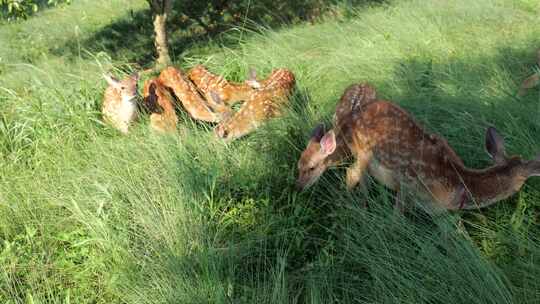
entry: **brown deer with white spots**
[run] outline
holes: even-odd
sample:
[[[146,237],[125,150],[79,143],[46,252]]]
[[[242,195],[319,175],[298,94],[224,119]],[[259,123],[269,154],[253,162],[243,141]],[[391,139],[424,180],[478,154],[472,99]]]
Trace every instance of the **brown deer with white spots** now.
[[[281,115],[284,107],[288,104],[289,98],[294,88],[295,82],[295,78],[293,73],[286,69],[277,69],[272,72],[268,78],[260,82],[256,82],[261,86],[253,92],[249,98],[235,114],[225,119],[219,123],[215,130],[217,136],[227,140],[232,140],[243,136],[251,132],[264,122],[270,119]],[[212,93],[214,99],[219,99],[218,94]]]
[[[212,109],[204,98],[199,93],[194,84],[180,70],[173,67],[167,67],[159,74],[158,81],[165,87],[170,88],[181,103],[184,109],[195,119],[210,122],[218,122],[222,120],[223,116],[218,112]]]
[[[175,132],[177,127],[178,119],[175,110],[175,105],[174,100],[167,88],[160,83],[158,79],[154,78],[146,81],[143,90],[143,102],[144,106],[150,113],[150,124],[151,128],[159,132],[168,133]]]
[[[426,132],[419,125],[408,113],[398,106],[390,102],[382,100],[374,100],[362,104],[342,119],[341,136],[336,140],[336,130],[331,130],[324,134],[319,129],[311,138],[298,163],[299,176],[297,182],[299,188],[304,189],[312,185],[329,166],[335,165],[343,160],[342,151],[345,143],[355,160],[347,170],[346,183],[349,190],[359,184],[363,185],[364,174],[368,173],[378,181],[396,192],[396,209],[403,210],[404,206],[401,197],[404,191],[412,193],[420,200],[427,211],[435,213],[445,210],[470,209],[486,207],[510,196],[517,192],[530,176],[540,176],[540,154],[536,159],[528,161],[518,156],[506,157],[503,139],[492,126],[486,130],[486,150],[494,161],[494,165],[484,169],[472,169],[467,167],[443,138]]]
[[[124,134],[127,134],[130,124],[137,119],[138,114],[137,107],[137,82],[139,77],[137,73],[136,73],[120,81],[109,74],[105,74],[103,75],[109,85],[104,92],[104,100],[102,106],[102,114],[105,121]]]
[[[207,68],[202,65],[197,65],[188,71],[188,78],[193,82],[199,91],[204,96],[210,107],[226,116],[230,114],[231,108],[235,103],[248,100],[256,89],[260,88],[260,84],[256,78],[255,72],[251,70],[248,79],[243,83],[237,83],[228,81],[222,76],[211,73]],[[214,99],[214,93],[218,97]]]

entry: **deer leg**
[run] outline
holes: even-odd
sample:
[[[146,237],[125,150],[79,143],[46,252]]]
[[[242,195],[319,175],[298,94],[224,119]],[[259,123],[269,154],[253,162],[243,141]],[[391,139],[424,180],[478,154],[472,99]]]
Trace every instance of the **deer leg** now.
[[[346,176],[346,181],[347,191],[352,191],[360,183],[362,190],[366,190],[367,188],[365,184],[364,178],[363,178],[370,160],[370,155],[366,151],[361,153],[357,153],[355,162],[347,169]]]
[[[261,105],[253,101],[244,103],[238,112],[227,116],[227,118],[221,121],[216,127],[215,132],[218,137],[229,141],[243,136],[255,130],[259,124],[265,120],[264,113],[260,111]]]
[[[159,75],[158,79],[163,85],[171,90],[176,98],[180,101],[183,107],[190,115],[194,119],[212,122],[217,122],[221,120],[219,113],[215,113],[208,105],[205,99],[201,97],[195,86],[180,70],[170,67],[163,70]]]
[[[253,89],[245,85],[228,82],[226,79],[209,71],[204,67],[199,65],[194,67],[188,71],[188,77],[206,101],[208,106],[215,112],[224,113],[224,115],[232,111],[231,107],[236,103],[247,99]],[[215,94],[218,98],[211,96]]]

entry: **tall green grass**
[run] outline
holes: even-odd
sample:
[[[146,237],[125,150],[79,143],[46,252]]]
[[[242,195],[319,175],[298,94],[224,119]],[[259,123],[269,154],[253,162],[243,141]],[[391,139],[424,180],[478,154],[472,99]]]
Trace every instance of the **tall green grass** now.
[[[111,68],[127,71],[135,67],[115,54],[88,52],[83,44],[77,54],[60,52],[62,44],[86,40],[108,24],[130,19],[129,9],[143,10],[145,1],[77,1],[65,8],[48,10],[24,22],[2,26],[0,52],[0,159],[0,303],[500,303],[537,303],[540,297],[539,180],[532,178],[518,195],[488,209],[430,217],[420,212],[397,216],[392,209],[393,194],[374,182],[369,193],[344,191],[343,168],[331,169],[311,190],[301,193],[294,191],[295,164],[313,126],[321,120],[329,121],[337,99],[349,83],[367,80],[377,87],[381,96],[397,102],[416,116],[428,130],[444,135],[469,166],[478,167],[490,164],[482,146],[485,127],[495,125],[506,138],[509,151],[531,158],[540,151],[540,97],[535,89],[523,98],[514,97],[520,81],[531,72],[540,36],[538,6],[532,1],[400,1],[377,7],[357,9],[315,25],[300,25],[286,29],[224,34],[224,40],[238,39],[231,47],[218,47],[219,40],[211,42],[198,56],[194,50],[176,57],[181,67],[202,63],[234,80],[241,80],[251,65],[264,75],[275,67],[288,67],[296,73],[298,86],[289,112],[245,138],[226,145],[212,136],[211,125],[195,122],[183,115],[177,136],[159,136],[150,131],[144,118],[128,136],[121,136],[101,123],[99,112],[104,85],[99,72]],[[119,54],[130,53],[129,44]]]

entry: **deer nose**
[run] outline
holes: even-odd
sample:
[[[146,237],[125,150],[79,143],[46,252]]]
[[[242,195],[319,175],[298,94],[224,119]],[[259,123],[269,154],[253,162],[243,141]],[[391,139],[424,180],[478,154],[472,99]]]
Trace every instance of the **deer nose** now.
[[[302,192],[305,188],[305,184],[299,180],[296,182],[296,186],[295,186],[297,191],[300,192]]]

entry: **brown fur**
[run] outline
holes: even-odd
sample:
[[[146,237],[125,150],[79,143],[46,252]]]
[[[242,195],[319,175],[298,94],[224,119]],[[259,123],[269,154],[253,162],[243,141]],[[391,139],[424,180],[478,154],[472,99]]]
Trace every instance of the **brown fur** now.
[[[205,99],[201,97],[195,86],[180,70],[173,67],[166,67],[160,74],[158,78],[159,82],[172,90],[181,103],[183,107],[194,119],[212,122],[217,122],[221,120],[221,115],[213,110],[208,104]]]
[[[273,71],[267,79],[261,82],[261,87],[253,92],[237,113],[221,122],[216,128],[216,134],[220,137],[230,140],[238,138],[247,134],[252,131],[265,121],[271,118],[280,116],[284,107],[288,104],[289,97],[294,87],[295,83],[294,75],[291,71],[284,69],[279,69]]]
[[[428,210],[455,209],[463,208],[468,209],[484,207],[508,197],[519,190],[528,177],[540,174],[540,163],[536,160],[527,162],[518,157],[507,158],[493,166],[481,170],[467,168],[446,141],[441,137],[425,132],[409,114],[398,106],[388,101],[376,100],[363,105],[361,109],[352,111],[343,121],[344,126],[338,131],[345,134],[343,138],[356,160],[347,171],[347,185],[349,189],[362,182],[364,174],[368,172],[379,182],[396,191],[411,190],[425,203]],[[297,164],[300,172],[298,183],[301,188],[308,186],[329,166],[333,164],[334,154],[339,153],[340,140],[337,140],[335,152],[325,157],[312,139]],[[490,146],[503,146],[501,142]],[[495,131],[488,128],[488,133]],[[497,154],[505,152],[498,150]]]
[[[221,76],[209,72],[207,68],[202,65],[197,65],[188,72],[188,77],[195,85],[213,109],[219,112],[227,113],[231,112],[230,107],[236,103],[241,101],[245,101],[249,99],[256,89],[246,83],[238,83],[230,82]],[[215,101],[210,92],[214,92],[218,96],[220,101]]]
[[[120,81],[108,74],[103,74],[109,84],[104,93],[104,97],[102,107],[103,120],[125,134],[128,133],[128,129],[131,123],[136,120],[138,115],[137,108],[137,87],[138,75],[136,74],[127,77]]]
[[[349,126],[351,123],[352,111],[361,111],[362,107],[367,104],[376,100],[377,95],[375,90],[369,83],[361,83],[348,86],[336,106],[336,110],[333,118],[334,127],[329,132],[335,133],[336,143],[336,147],[334,152],[326,157],[320,155],[321,146],[320,141],[324,134],[314,135],[309,142],[298,163],[299,175],[297,184],[299,188],[303,188],[314,183],[319,176],[330,166],[335,166],[340,164],[352,154],[347,143],[351,142],[352,130]],[[319,158],[319,163],[313,161],[313,158]],[[316,129],[324,129],[321,124]],[[320,133],[316,130],[315,133]]]

